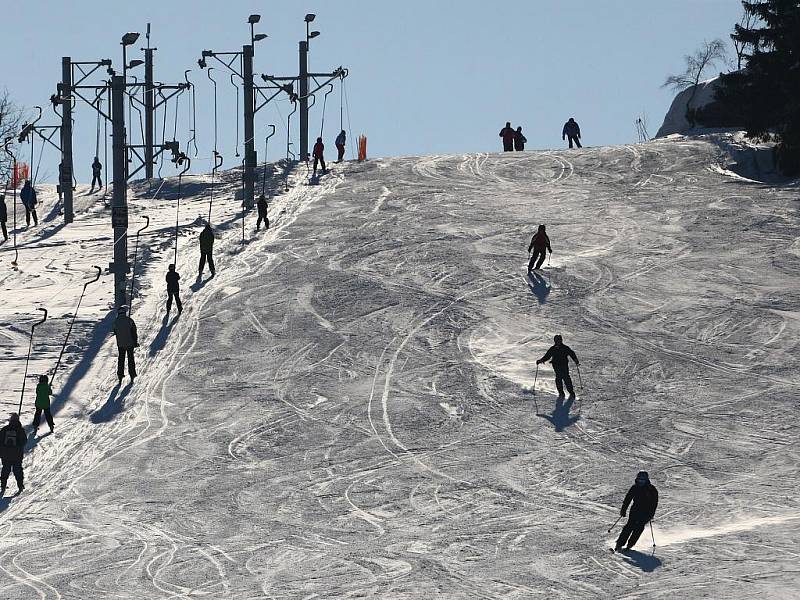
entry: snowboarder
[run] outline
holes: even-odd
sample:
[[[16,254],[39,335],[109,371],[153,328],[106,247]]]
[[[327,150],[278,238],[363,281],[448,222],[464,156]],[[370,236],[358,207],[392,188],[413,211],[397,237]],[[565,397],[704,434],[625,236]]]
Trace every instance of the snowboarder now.
[[[40,375],[36,389],[35,412],[32,424],[33,434],[35,437],[43,412],[51,433],[53,433],[54,427],[53,419],[50,407],[50,397],[53,393],[52,388],[48,380],[47,375]]]
[[[501,130],[499,135],[503,140],[503,148],[504,152],[509,152],[514,150],[514,144],[515,130],[511,127],[511,123],[507,122],[505,127]]]
[[[514,137],[514,151],[524,151],[524,147],[527,140],[525,136],[523,135],[521,126],[519,126],[516,131]]]
[[[27,436],[21,424],[17,413],[11,413],[8,424],[0,430],[0,457],[2,461],[2,470],[0,470],[0,498],[5,494],[9,474],[13,471],[20,493],[24,490],[24,475],[22,463],[24,448],[27,442]]]
[[[198,279],[202,277],[206,262],[207,260],[211,273],[211,277],[215,277],[215,268],[213,258],[214,233],[209,222],[207,223],[204,228],[199,237],[200,252],[201,256],[200,258]]]
[[[258,200],[257,203],[258,216],[257,221],[257,231],[259,231],[262,220],[265,224],[265,228],[269,230],[268,207],[268,203],[264,195],[261,195]]]
[[[121,306],[118,310],[118,315],[113,327],[113,332],[115,335],[118,348],[118,365],[117,374],[120,384],[124,376],[126,355],[128,360],[128,371],[132,383],[137,375],[135,365],[134,354],[134,350],[138,345],[138,336],[136,326],[134,322],[127,314],[128,306]]]
[[[565,385],[571,399],[575,397],[573,385],[569,372],[568,358],[571,357],[574,361],[577,367],[581,366],[573,350],[564,344],[561,335],[554,335],[554,344],[543,357],[536,361],[536,365],[544,363],[550,360],[555,373],[555,383],[560,398],[564,398],[564,387]]]
[[[324,145],[321,137],[318,137],[315,144],[313,148],[313,174],[316,175],[318,163],[321,164],[321,170],[324,175],[327,171],[324,159]]]
[[[337,149],[338,153],[337,163],[341,163],[344,159],[346,139],[346,133],[344,129],[338,135],[335,140],[335,145]]]
[[[569,148],[573,148],[573,142],[578,148],[582,148],[580,141],[581,135],[580,128],[577,122],[571,117],[565,124],[562,131],[562,140],[568,138],[569,142]]]
[[[99,192],[102,186],[101,173],[102,175],[102,165],[99,160],[99,159],[96,155],[93,162],[91,166],[93,175],[91,185],[90,194],[94,192],[95,181],[97,184],[97,188]]]
[[[528,250],[529,254],[533,251],[529,260],[528,269],[529,273],[535,269],[539,269],[542,265],[545,259],[548,250],[552,255],[552,250],[549,237],[546,233],[546,227],[542,223],[538,228],[537,233],[533,235]]]
[[[636,476],[635,483],[630,489],[625,497],[620,513],[621,517],[625,517],[628,506],[633,502],[628,520],[617,540],[614,550],[618,552],[622,550],[624,545],[626,550],[630,550],[636,543],[648,522],[654,517],[658,503],[658,491],[650,482],[648,472],[641,471]]]
[[[0,193],[0,226],[5,241],[7,241],[9,238],[6,225],[7,219],[7,206],[5,202],[5,194]]]
[[[178,311],[179,316],[182,312],[182,303],[180,297],[180,285],[179,287],[180,275],[177,273],[175,264],[169,264],[168,268],[168,272],[165,277],[167,285],[167,292],[168,296],[166,310],[167,308],[167,315],[170,314],[173,298],[174,298]]]
[[[34,221],[34,226],[38,225],[38,217],[36,211],[36,207],[38,203],[36,191],[31,184],[31,180],[26,180],[25,184],[20,192],[20,198],[22,203],[26,210],[26,222],[27,226],[30,226],[31,215]]]

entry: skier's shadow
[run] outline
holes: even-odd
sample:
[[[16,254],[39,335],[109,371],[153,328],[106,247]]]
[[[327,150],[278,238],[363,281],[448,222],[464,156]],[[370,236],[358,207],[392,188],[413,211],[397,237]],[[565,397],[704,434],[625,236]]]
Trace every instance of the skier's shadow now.
[[[563,397],[558,397],[554,410],[550,415],[545,414],[537,415],[551,422],[554,427],[556,432],[560,432],[577,422],[580,418],[580,415],[570,415],[571,408],[574,402],[574,398],[570,398],[565,403]]]
[[[193,292],[197,292],[203,288],[213,277],[209,276],[208,278],[202,280],[202,277],[198,277],[194,283],[189,287]]]
[[[149,349],[149,356],[152,357],[156,355],[159,351],[163,349],[171,331],[178,319],[177,315],[169,322],[169,313],[164,318],[162,325],[162,327],[152,342]]]
[[[127,397],[133,385],[129,382],[121,391],[119,384],[114,387],[105,404],[99,409],[90,415],[90,421],[95,424],[110,422],[116,414],[120,413],[124,407],[124,399]]]
[[[544,304],[546,302],[547,298],[551,291],[551,287],[545,279],[544,277],[532,270],[528,275],[528,284],[532,292],[540,304]]]
[[[640,569],[645,572],[652,572],[662,565],[662,561],[653,554],[647,554],[633,550],[627,550],[622,555],[625,561],[632,566]]]

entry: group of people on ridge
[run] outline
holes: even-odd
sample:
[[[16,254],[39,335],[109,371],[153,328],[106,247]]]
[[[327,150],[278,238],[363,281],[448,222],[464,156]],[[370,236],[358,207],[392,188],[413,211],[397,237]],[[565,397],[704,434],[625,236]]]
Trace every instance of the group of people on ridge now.
[[[504,128],[501,130],[499,135],[502,139],[504,152],[519,151],[524,151],[527,140],[523,134],[521,125],[515,129],[512,127],[511,122],[507,122]],[[579,148],[583,147],[580,142],[581,136],[580,128],[577,122],[573,118],[569,118],[562,130],[562,140],[568,140],[569,148],[573,148],[575,144]]]

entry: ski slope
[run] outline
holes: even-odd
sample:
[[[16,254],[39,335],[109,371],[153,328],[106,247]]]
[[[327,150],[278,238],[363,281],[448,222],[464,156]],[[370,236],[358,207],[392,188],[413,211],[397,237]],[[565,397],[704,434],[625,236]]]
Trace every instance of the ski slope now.
[[[149,201],[146,187],[137,188],[133,214],[151,217],[133,311],[142,338],[137,383],[115,389],[115,349],[108,333],[109,276],[89,289],[80,321],[80,341],[69,355],[73,384],[57,399],[56,434],[39,439],[26,455],[27,490],[0,503],[0,597],[7,598],[671,598],[795,598],[800,580],[797,419],[800,240],[797,224],[797,185],[767,186],[731,174],[713,137],[569,151],[392,158],[339,166],[317,186],[304,185],[303,170],[292,173],[290,191],[275,198],[270,232],[255,234],[253,214],[247,216],[244,245],[232,171],[218,188],[217,277],[194,284],[200,216],[207,207],[208,178],[191,178],[178,259],[185,309],[179,320],[164,320],[163,285],[175,215],[171,196]],[[3,381],[20,381],[33,303],[51,302],[50,329],[38,330],[32,374],[51,367],[60,349],[67,314],[93,264],[106,265],[110,254],[108,213],[96,206],[46,240],[26,232],[27,262],[11,272],[8,246],[2,246]],[[608,552],[618,532],[606,533],[637,470],[648,470],[661,495],[653,550],[649,529],[627,557]],[[550,368],[540,367],[534,396],[534,364],[559,332],[580,357],[583,387],[574,403],[557,401]],[[527,244],[538,223],[546,223],[555,253],[540,278],[526,278]]]

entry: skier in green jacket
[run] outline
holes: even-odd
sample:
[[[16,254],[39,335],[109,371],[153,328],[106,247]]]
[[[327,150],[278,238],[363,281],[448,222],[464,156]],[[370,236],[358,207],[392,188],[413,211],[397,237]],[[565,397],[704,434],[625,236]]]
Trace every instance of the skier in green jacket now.
[[[33,432],[35,437],[43,412],[50,429],[50,433],[53,433],[54,425],[52,414],[50,408],[50,398],[53,393],[52,388],[48,380],[47,375],[40,375],[36,389],[35,412],[32,424]]]

